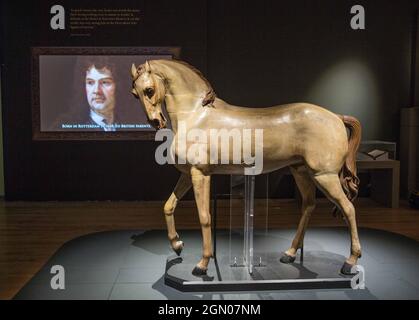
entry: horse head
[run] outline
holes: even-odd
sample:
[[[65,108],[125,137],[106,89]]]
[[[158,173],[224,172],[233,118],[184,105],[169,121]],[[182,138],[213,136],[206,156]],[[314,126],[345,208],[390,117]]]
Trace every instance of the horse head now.
[[[131,71],[133,82],[132,94],[143,103],[148,120],[148,121],[154,128],[159,129],[166,128],[167,121],[162,112],[162,104],[165,98],[166,90],[163,77],[156,73],[153,73],[150,62],[147,61],[137,68],[134,63],[132,64]]]

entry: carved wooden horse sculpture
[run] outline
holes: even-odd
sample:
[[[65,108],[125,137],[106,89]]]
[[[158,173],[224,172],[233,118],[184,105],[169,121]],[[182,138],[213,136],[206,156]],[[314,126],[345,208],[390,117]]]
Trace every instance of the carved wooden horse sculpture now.
[[[311,214],[315,206],[315,190],[316,186],[341,210],[349,226],[351,237],[351,246],[350,255],[341,269],[342,273],[349,274],[361,255],[361,247],[358,237],[354,205],[350,202],[357,196],[359,181],[356,171],[355,157],[360,142],[361,128],[359,121],[353,117],[337,115],[321,107],[305,103],[298,103],[266,108],[248,108],[233,106],[216,97],[211,86],[198,70],[183,62],[170,60],[152,60],[138,67],[133,64],[131,72],[133,80],[132,94],[143,102],[149,122],[157,129],[165,128],[167,123],[162,111],[162,105],[164,101],[176,139],[179,121],[185,124],[187,130],[198,128],[204,130],[228,128],[251,129],[263,129],[263,174],[289,165],[302,197],[302,215],[297,232],[291,246],[281,258],[281,263],[294,263],[297,251],[302,246],[307,225]],[[244,165],[231,162],[224,164],[199,163],[195,164],[191,161],[186,164],[174,164],[182,173],[173,192],[163,208],[167,224],[169,240],[174,251],[179,255],[183,248],[183,243],[176,232],[173,214],[177,203],[192,186],[195,195],[203,237],[203,256],[193,271],[193,275],[205,275],[212,255],[210,204],[210,177],[214,174],[243,174]],[[173,142],[174,153],[178,156],[178,149]],[[350,130],[349,140],[346,127]]]

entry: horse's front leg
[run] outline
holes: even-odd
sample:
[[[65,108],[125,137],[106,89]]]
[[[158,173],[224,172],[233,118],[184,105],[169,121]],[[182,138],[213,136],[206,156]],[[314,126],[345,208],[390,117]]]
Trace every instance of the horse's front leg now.
[[[178,202],[186,193],[190,189],[192,185],[191,179],[190,175],[182,173],[176,185],[174,190],[169,198],[165,204],[164,209],[165,217],[167,225],[168,233],[168,237],[172,248],[176,253],[179,256],[183,248],[183,243],[180,239],[175,227],[174,212]]]
[[[203,253],[202,258],[196,266],[192,272],[193,275],[200,276],[205,275],[207,272],[209,261],[212,256],[211,229],[210,202],[210,176],[204,174],[199,170],[193,167],[191,170],[191,174],[194,193],[199,215],[199,218],[201,226],[203,239]]]

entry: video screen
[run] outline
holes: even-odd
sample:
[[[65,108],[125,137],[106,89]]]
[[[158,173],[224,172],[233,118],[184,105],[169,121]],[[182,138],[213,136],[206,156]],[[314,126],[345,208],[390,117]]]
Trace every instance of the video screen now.
[[[40,132],[79,132],[102,131],[106,132],[121,131],[155,131],[148,122],[140,100],[136,99],[131,93],[132,85],[132,80],[130,72],[132,63],[138,66],[147,60],[160,59],[171,59],[173,55],[53,55],[39,55],[39,80]]]

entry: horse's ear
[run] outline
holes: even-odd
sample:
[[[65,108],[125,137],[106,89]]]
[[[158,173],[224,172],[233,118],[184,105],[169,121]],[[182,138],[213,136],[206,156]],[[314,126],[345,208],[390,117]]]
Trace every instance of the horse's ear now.
[[[131,74],[133,78],[136,77],[137,73],[137,68],[133,62],[131,69]]]
[[[145,69],[147,73],[151,73],[151,66],[148,60],[147,60],[145,64]]]

